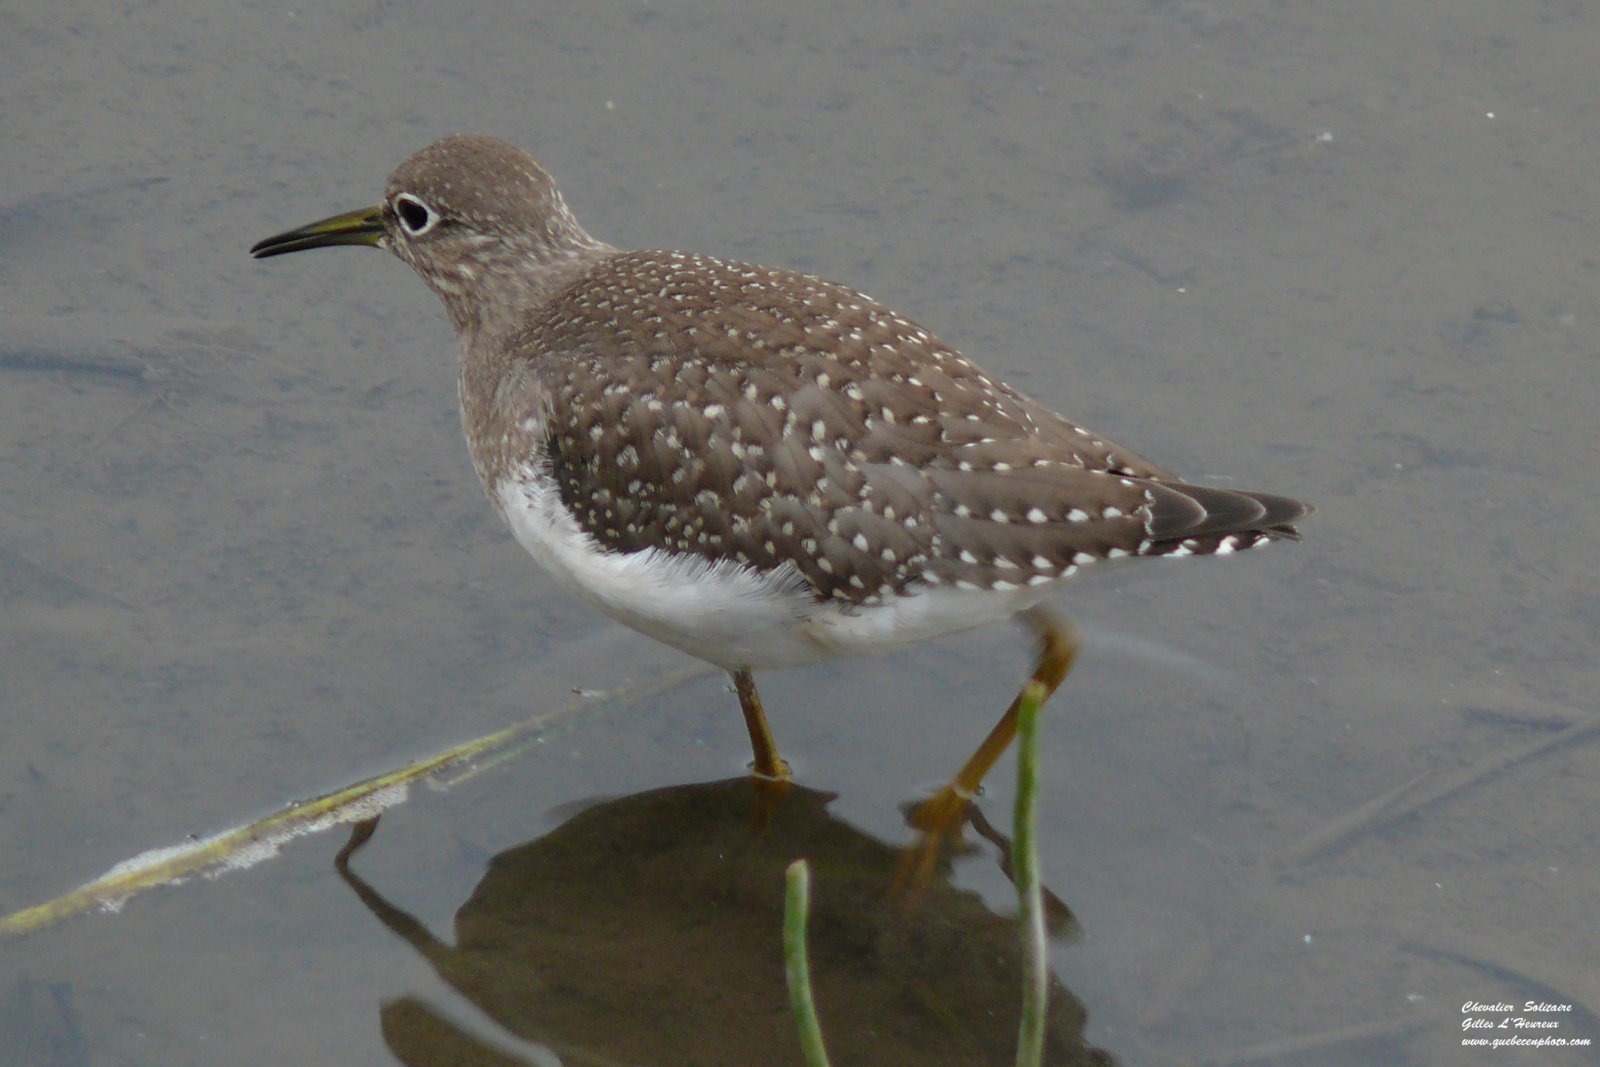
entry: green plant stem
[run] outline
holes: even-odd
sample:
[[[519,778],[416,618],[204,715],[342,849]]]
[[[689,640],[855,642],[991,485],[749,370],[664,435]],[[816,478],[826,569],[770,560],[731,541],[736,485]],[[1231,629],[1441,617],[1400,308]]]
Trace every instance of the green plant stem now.
[[[796,1018],[804,1060],[808,1067],[830,1067],[812,994],[807,953],[807,927],[809,911],[809,870],[805,860],[798,860],[787,867],[783,937],[786,974],[792,1009]]]
[[[1018,764],[1013,833],[1013,868],[1019,903],[1018,923],[1022,941],[1024,978],[1016,1064],[1020,1067],[1038,1067],[1042,1060],[1048,993],[1048,969],[1046,963],[1046,943],[1036,837],[1037,776],[1037,733],[1039,713],[1046,694],[1043,686],[1033,682],[1020,701],[1017,736]]]

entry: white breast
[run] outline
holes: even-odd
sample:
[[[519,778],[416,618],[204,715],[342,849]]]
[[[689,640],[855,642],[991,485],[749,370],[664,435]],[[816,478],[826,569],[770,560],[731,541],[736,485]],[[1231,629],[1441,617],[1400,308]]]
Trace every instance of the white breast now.
[[[762,573],[733,561],[713,561],[652,549],[626,553],[605,550],[580,528],[548,478],[525,468],[500,482],[492,493],[518,542],[564,587],[630,627],[725,669],[766,669],[790,667],[832,658],[869,654],[1004,619],[1041,599],[1045,588],[1024,588],[1015,597],[937,587],[860,608],[816,600],[797,571],[789,567]]]

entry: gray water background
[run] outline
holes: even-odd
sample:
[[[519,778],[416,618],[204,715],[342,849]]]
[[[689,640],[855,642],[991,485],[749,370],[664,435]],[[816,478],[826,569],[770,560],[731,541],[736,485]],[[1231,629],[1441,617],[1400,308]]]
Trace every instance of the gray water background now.
[[[436,302],[399,262],[349,250],[256,264],[244,252],[260,236],[376,199],[391,166],[438,135],[476,129],[525,145],[552,170],[591,232],[619,245],[681,248],[801,268],[846,281],[914,317],[1012,383],[1189,477],[1301,496],[1317,505],[1302,543],[1226,560],[1128,566],[1081,579],[1057,604],[1089,634],[1089,649],[1045,721],[1044,867],[1082,932],[1053,950],[1056,972],[1088,1008],[1090,1039],[1130,1063],[1183,1063],[1375,1024],[1381,1036],[1355,1058],[1380,1065],[1483,1062],[1458,1044],[1463,1000],[1562,999],[1585,1009],[1561,1033],[1597,1038],[1595,746],[1563,744],[1304,864],[1281,858],[1331,821],[1407,780],[1472,766],[1593,714],[1600,612],[1595,186],[1600,8],[1575,2],[985,4],[953,0],[915,5],[667,3],[271,6],[33,4],[8,12],[0,64],[0,911],[40,903],[142,850],[214,830],[499,727],[627,672],[680,662],[559,593],[510,541],[476,486],[456,424],[452,336]],[[386,1063],[376,1005],[409,993],[456,1005],[429,969],[381,932],[332,875],[330,836],[247,872],[146,897],[0,949],[0,1042],[48,1064]],[[441,931],[496,851],[539,836],[593,798],[738,774],[748,753],[732,696],[709,674],[622,714],[580,723],[547,747],[443,797],[424,796],[388,817],[362,868]],[[1020,631],[1001,628],[876,659],[769,676],[763,688],[782,749],[843,820],[894,843],[906,839],[896,807],[956,765],[1007,699],[1030,655]],[[990,861],[969,861],[959,876],[1004,911],[1010,890]],[[1004,763],[984,805],[1003,821],[1012,791]],[[1352,1062],[1338,1052],[1285,1051],[1270,1063]]]

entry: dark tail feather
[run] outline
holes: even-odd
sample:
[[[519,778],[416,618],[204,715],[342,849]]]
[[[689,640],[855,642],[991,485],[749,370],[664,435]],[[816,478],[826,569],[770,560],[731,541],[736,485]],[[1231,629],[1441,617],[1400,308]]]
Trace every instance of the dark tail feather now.
[[[1221,554],[1246,549],[1270,540],[1300,539],[1293,524],[1312,512],[1310,506],[1283,496],[1169,482],[1148,482],[1154,496],[1147,526],[1150,542],[1145,555]]]

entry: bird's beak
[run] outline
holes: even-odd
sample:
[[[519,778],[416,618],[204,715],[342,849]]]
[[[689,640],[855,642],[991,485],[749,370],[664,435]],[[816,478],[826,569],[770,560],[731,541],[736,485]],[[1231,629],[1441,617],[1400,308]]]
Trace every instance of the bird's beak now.
[[[381,207],[374,206],[331,217],[270,237],[255,244],[249,251],[254,258],[262,258],[315,248],[341,245],[380,246],[385,237]]]

